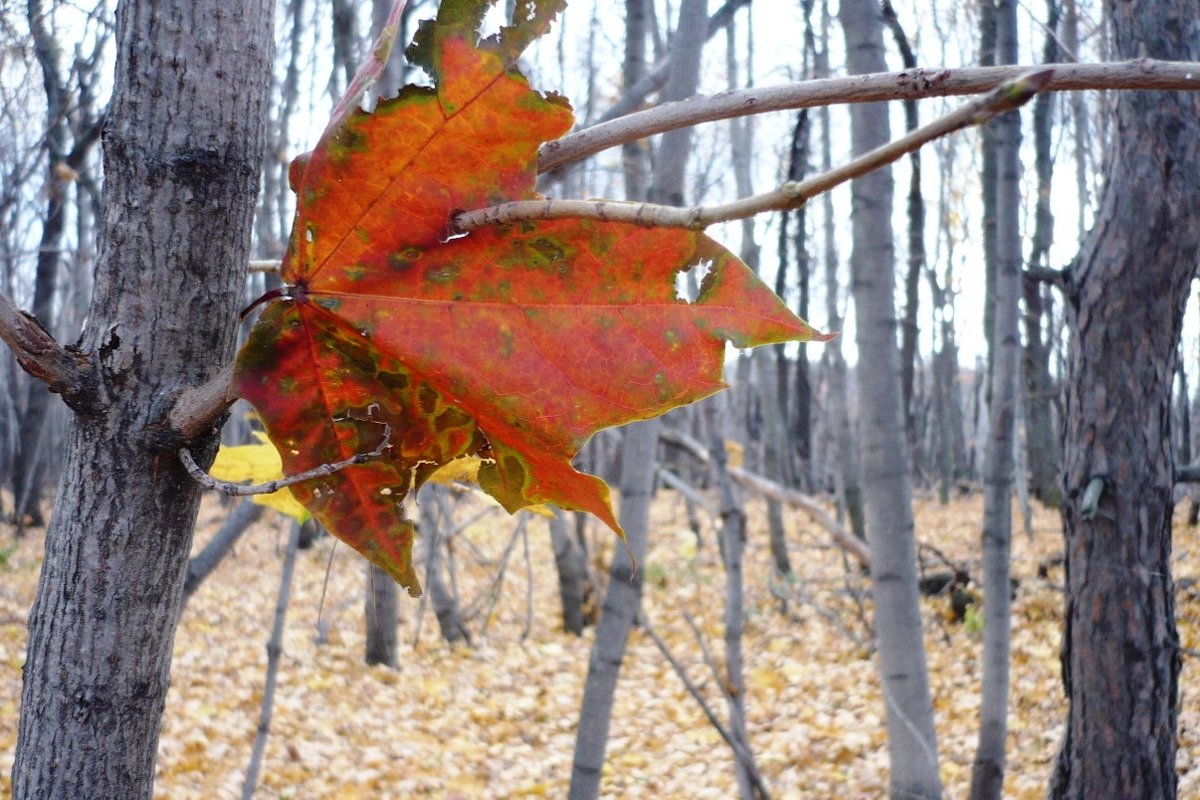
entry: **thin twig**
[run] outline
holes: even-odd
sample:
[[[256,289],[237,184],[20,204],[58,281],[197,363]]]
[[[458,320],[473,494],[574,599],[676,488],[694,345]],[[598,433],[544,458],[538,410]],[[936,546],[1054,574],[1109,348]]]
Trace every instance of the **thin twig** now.
[[[467,606],[468,610],[463,614],[464,618],[474,618],[482,613],[483,621],[480,632],[482,636],[486,634],[501,593],[502,584],[506,574],[508,564],[515,544],[526,523],[526,515],[520,515],[512,536],[506,545],[499,562],[499,566],[489,586],[484,590]],[[485,602],[489,603],[486,611],[482,610]]]
[[[727,688],[718,663],[709,648],[701,630],[694,618],[688,610],[684,609],[683,615],[693,634],[701,651],[703,661],[709,669],[723,695],[727,694]]]
[[[318,614],[316,624],[317,634],[314,640],[319,647],[328,643],[329,622],[325,621],[323,615],[329,582],[331,575],[333,561],[340,540],[333,539],[324,574],[318,606]]]
[[[823,509],[815,500],[796,490],[783,486],[761,476],[739,467],[731,467],[729,471],[733,480],[746,489],[762,496],[800,509],[829,533],[838,547],[852,555],[864,568],[869,568],[870,559],[867,544],[849,532]],[[710,463],[711,457],[707,448],[693,437],[676,429],[665,427],[660,435],[663,442],[678,446],[706,466]]]
[[[375,449],[367,453],[360,453],[342,461],[324,464],[296,475],[286,477],[255,485],[247,485],[217,480],[200,468],[187,448],[181,448],[178,452],[180,459],[191,476],[206,488],[231,496],[245,496],[272,493],[286,487],[306,481],[331,475],[347,467],[364,464],[371,459],[382,455],[385,450],[389,448],[392,430],[390,424],[383,422],[384,434],[382,441]]]
[[[764,800],[769,800],[770,794],[752,757],[743,744],[735,739],[704,698],[699,689],[690,679],[682,666],[673,655],[664,641],[655,631],[644,612],[640,612],[638,620],[639,626],[651,639],[684,685],[688,692],[700,707],[706,717],[726,743],[730,746],[739,762],[744,766],[755,788]]]
[[[670,470],[664,467],[659,467],[658,474],[663,484],[677,491],[693,503],[705,509],[711,515],[715,515],[717,511],[715,504],[695,487]]]
[[[489,225],[503,225],[526,220],[579,218],[610,222],[623,222],[652,227],[680,227],[699,231],[713,224],[748,218],[761,213],[799,208],[811,198],[893,162],[934,140],[967,127],[984,123],[999,114],[1018,108],[1038,93],[1052,78],[1053,70],[1039,69],[1021,75],[928,124],[852,160],[846,164],[802,181],[789,181],[772,191],[717,206],[681,208],[661,205],[600,200],[566,200],[546,199],[511,202],[459,214],[453,221],[453,228],[461,233]]]

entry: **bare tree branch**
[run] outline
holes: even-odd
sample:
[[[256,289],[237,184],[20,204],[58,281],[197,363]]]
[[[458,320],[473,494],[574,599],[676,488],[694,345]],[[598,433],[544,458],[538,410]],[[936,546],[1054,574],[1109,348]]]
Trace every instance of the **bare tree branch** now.
[[[643,611],[638,614],[638,623],[642,629],[650,638],[681,681],[688,692],[700,707],[705,716],[724,741],[728,744],[739,762],[746,766],[751,780],[760,797],[769,800],[770,795],[762,776],[745,744],[735,738],[703,696],[698,686],[691,680],[682,664],[676,659],[665,642],[656,632]],[[724,684],[718,672],[717,685],[723,688]]]
[[[0,292],[0,338],[11,348],[19,365],[29,374],[45,383],[50,391],[61,395],[68,405],[78,410],[84,410],[94,399],[92,392],[93,386],[92,368],[83,356],[63,348],[35,317],[20,310],[10,298]]]
[[[867,544],[849,532],[832,517],[812,498],[796,490],[785,487],[768,479],[739,467],[729,467],[730,476],[745,489],[760,495],[800,509],[829,533],[834,542],[867,569],[871,565]],[[664,442],[675,445],[683,449],[703,464],[708,465],[711,458],[707,448],[694,438],[678,430],[667,428],[659,435]]]
[[[891,163],[931,141],[967,127],[984,123],[999,114],[1016,108],[1028,101],[1052,79],[1053,71],[1040,68],[1022,75],[969,102],[952,112],[908,134],[860,156],[841,166],[799,182],[788,182],[772,191],[717,206],[682,208],[661,205],[601,200],[560,200],[550,199],[512,202],[460,214],[452,220],[454,229],[460,233],[486,226],[538,219],[581,218],[610,222],[617,221],[653,227],[677,227],[700,230],[712,224],[747,218],[765,212],[791,210],[804,205],[808,200],[841,184]]]
[[[225,367],[207,383],[188,389],[178,397],[168,416],[168,422],[172,431],[179,436],[181,441],[189,442],[204,433],[220,415],[224,413],[238,399],[232,390],[233,364]]]
[[[1131,61],[1088,64],[1069,63],[1028,66],[941,69],[929,68],[808,81],[770,87],[758,87],[711,96],[698,96],[635,113],[567,135],[561,139],[543,144],[540,150],[539,171],[544,173],[615,146],[669,130],[740,116],[826,105],[978,94],[1036,69],[1049,68],[1055,73],[1042,91],[1104,90],[1200,90],[1200,63],[1140,59]]]

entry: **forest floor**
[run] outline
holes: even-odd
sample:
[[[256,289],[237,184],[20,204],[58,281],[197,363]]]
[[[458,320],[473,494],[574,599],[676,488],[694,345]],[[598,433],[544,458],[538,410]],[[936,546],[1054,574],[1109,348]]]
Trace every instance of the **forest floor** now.
[[[565,796],[592,633],[577,637],[562,632],[553,559],[545,519],[528,517],[525,538],[513,539],[516,521],[498,512],[466,528],[456,541],[458,579],[475,644],[451,648],[442,643],[430,608],[402,595],[398,670],[363,666],[365,570],[357,554],[327,538],[299,554],[259,798],[505,798]],[[859,598],[865,583],[802,515],[787,516],[797,582],[772,593],[764,508],[753,502],[746,565],[746,665],[749,736],[761,770],[774,798],[876,798],[885,796],[887,764],[882,702]],[[269,511],[191,599],[180,625],[158,764],[156,798],[238,798],[257,726],[266,660],[265,647],[275,604],[287,526]],[[730,752],[645,632],[635,629],[620,680],[603,783],[603,796],[626,798],[734,798]],[[1014,575],[1020,581],[1013,608],[1013,674],[1006,798],[1042,798],[1066,712],[1059,681],[1062,566],[1039,578],[1037,569],[1061,552],[1059,517],[1039,509],[1028,537],[1015,510]],[[645,565],[645,614],[723,719],[727,711],[685,616],[690,612],[716,658],[721,658],[722,571],[709,520],[698,551],[679,498],[664,491],[655,507],[651,551]],[[978,722],[981,638],[977,624],[951,622],[947,596],[923,601],[946,798],[966,798]],[[42,536],[37,531],[19,541],[0,566],[0,794],[6,796],[16,737],[26,620],[41,558]],[[918,538],[977,574],[982,501],[975,495],[941,506],[931,499],[916,502]],[[1200,650],[1200,534],[1179,524],[1174,551],[1180,633],[1183,647]],[[1200,797],[1200,676],[1196,658],[1185,656],[1181,688],[1179,768],[1181,797]],[[205,543],[228,511],[210,497],[201,510],[196,545]],[[469,496],[461,502],[457,519],[466,519],[483,501]],[[594,525],[594,541],[610,554],[611,536]],[[492,593],[499,562],[512,541],[507,569]],[[12,530],[0,524],[0,552],[14,541]],[[931,572],[945,568],[928,557]]]

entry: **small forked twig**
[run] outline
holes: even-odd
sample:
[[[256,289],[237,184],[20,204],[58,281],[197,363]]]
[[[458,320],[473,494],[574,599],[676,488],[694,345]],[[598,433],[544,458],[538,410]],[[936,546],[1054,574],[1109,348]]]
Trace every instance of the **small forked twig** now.
[[[721,721],[714,710],[705,699],[698,686],[691,680],[683,666],[672,653],[666,643],[656,632],[643,611],[638,612],[638,624],[650,638],[684,685],[685,689],[697,703],[710,723],[721,737],[730,747],[735,757],[747,770],[750,779],[760,798],[770,799],[770,794],[749,750],[746,743],[734,737],[733,733]],[[694,625],[694,621],[689,620],[690,624]],[[718,681],[722,686],[724,682]]]
[[[246,496],[272,493],[289,486],[317,478],[325,477],[351,466],[364,464],[371,459],[381,456],[391,445],[392,427],[386,422],[381,422],[384,428],[384,435],[380,443],[370,452],[356,454],[344,460],[332,463],[327,463],[298,474],[277,479],[261,484],[249,485],[219,480],[206,473],[195,461],[188,448],[181,448],[178,452],[179,458],[191,476],[204,487],[229,496]]]

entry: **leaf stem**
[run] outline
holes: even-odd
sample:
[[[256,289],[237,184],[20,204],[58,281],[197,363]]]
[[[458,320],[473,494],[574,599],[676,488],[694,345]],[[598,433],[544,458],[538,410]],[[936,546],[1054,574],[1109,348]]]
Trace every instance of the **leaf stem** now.
[[[312,469],[295,475],[273,480],[262,484],[250,485],[228,482],[216,479],[204,471],[195,461],[189,450],[185,447],[178,451],[179,458],[191,476],[204,487],[231,496],[246,496],[272,493],[280,489],[309,480],[328,476],[348,467],[363,464],[371,459],[382,455],[385,450],[391,446],[392,427],[383,421],[384,437],[375,449],[367,453],[360,453],[338,462],[322,464]]]

